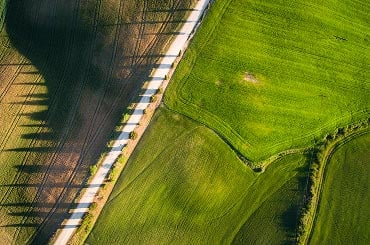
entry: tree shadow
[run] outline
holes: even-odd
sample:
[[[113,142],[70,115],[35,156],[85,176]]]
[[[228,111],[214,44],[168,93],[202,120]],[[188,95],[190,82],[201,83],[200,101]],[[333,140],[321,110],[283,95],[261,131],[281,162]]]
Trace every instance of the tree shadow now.
[[[31,61],[38,71],[33,73],[38,73],[43,76],[48,93],[31,95],[35,98],[43,98],[38,102],[48,106],[48,110],[24,115],[39,121],[46,121],[48,125],[56,136],[48,135],[52,138],[57,138],[65,123],[65,120],[73,107],[75,92],[81,86],[83,74],[89,63],[88,60],[92,55],[88,55],[92,44],[92,32],[90,27],[82,21],[74,20],[75,18],[72,6],[68,8],[68,3],[63,11],[67,11],[71,14],[59,12],[60,6],[56,5],[56,1],[52,4],[42,1],[36,2],[34,1],[12,0],[8,2],[6,20],[6,29],[13,46],[21,53]],[[96,79],[93,80],[85,79],[87,87],[99,88],[101,79],[97,71],[95,73]],[[41,86],[42,84],[38,82],[28,82],[26,81],[19,85],[36,85]]]
[[[24,227],[35,228],[34,233],[28,243],[46,243],[66,216],[73,201],[85,184],[89,166],[95,163],[105,147],[115,126],[128,105],[140,90],[158,61],[163,56],[161,50],[168,40],[166,33],[172,33],[174,27],[181,23],[170,16],[175,15],[186,15],[186,7],[191,1],[171,1],[171,5],[163,2],[163,11],[156,12],[141,6],[143,1],[133,1],[138,7],[131,12],[118,8],[120,1],[116,0],[102,5],[117,4],[117,12],[110,7],[104,9],[110,13],[104,13],[99,1],[53,0],[9,0],[7,4],[6,23],[5,27],[12,45],[28,60],[22,63],[0,64],[7,66],[22,66],[32,64],[37,70],[19,71],[24,79],[11,84],[24,88],[43,87],[47,92],[38,91],[19,96],[25,102],[16,102],[12,104],[36,107],[41,109],[23,112],[18,116],[28,118],[31,122],[17,125],[25,132],[21,138],[30,142],[29,146],[11,148],[4,151],[16,154],[20,163],[14,164],[18,173],[15,179],[0,187],[14,190],[28,197],[24,202],[12,202],[12,206],[4,206],[6,202],[0,203],[0,207],[10,208],[9,215],[16,217],[24,216],[23,224],[11,224],[12,227]],[[146,20],[144,13],[151,13],[159,15],[171,13],[165,22],[162,17],[158,21]],[[118,12],[118,16],[107,17]],[[147,31],[153,35],[144,35]]]

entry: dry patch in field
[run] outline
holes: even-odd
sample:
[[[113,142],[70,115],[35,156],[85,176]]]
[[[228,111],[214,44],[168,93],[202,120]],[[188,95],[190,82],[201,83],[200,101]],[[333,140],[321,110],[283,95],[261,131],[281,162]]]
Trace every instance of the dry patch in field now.
[[[248,72],[245,72],[244,81],[245,81],[256,84],[260,82],[259,81],[256,76],[252,73]]]

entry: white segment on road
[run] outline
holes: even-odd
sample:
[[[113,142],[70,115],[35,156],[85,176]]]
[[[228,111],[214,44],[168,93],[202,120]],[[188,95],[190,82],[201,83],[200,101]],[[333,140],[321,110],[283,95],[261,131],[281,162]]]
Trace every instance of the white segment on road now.
[[[84,193],[82,197],[78,202],[77,207],[73,209],[72,214],[60,229],[60,233],[56,239],[54,244],[59,245],[66,245],[81,223],[83,217],[88,211],[90,205],[93,201],[100,187],[103,183],[113,165],[121,153],[123,148],[129,140],[130,134],[140,122],[145,110],[149,104],[151,96],[154,95],[161,85],[167,75],[170,71],[173,64],[181,51],[182,53],[187,46],[187,42],[195,29],[209,1],[210,0],[199,0],[197,4],[189,16],[174,40],[163,58],[158,68],[156,68],[147,88],[140,101],[135,107],[134,111],[125,125],[118,139],[114,142],[112,150],[108,154]]]

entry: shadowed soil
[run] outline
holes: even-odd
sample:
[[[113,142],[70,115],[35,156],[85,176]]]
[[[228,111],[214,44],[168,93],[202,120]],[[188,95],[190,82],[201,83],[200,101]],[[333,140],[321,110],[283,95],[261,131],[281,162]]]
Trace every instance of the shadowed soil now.
[[[65,218],[73,200],[83,186],[90,166],[96,162],[109,139],[110,135],[125,109],[140,90],[151,70],[162,56],[161,51],[184,17],[193,1],[117,1],[80,0],[54,1],[9,0],[5,26],[1,37],[0,84],[0,163],[7,174],[0,184],[0,235],[6,241],[18,243],[46,243]]]

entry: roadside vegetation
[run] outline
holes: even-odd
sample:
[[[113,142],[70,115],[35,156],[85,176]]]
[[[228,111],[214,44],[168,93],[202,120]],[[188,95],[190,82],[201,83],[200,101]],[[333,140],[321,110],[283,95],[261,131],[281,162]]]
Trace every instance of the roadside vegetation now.
[[[326,174],[328,170],[328,166],[333,154],[337,149],[360,136],[369,133],[370,125],[370,118],[350,125],[345,128],[339,128],[334,132],[325,136],[325,138],[320,141],[316,142],[315,146],[309,149],[306,153],[309,163],[309,170],[310,174],[307,180],[307,188],[305,198],[302,207],[300,221],[297,234],[297,240],[299,244],[306,244],[309,240],[310,235],[312,235],[312,230],[315,229],[315,220],[317,217],[317,210],[322,197],[322,190],[326,180]],[[345,210],[345,204],[341,207]],[[357,195],[354,191],[353,195]],[[344,164],[350,164],[349,162]]]

